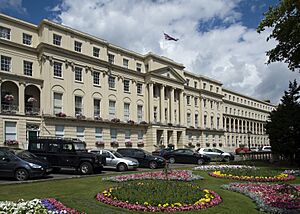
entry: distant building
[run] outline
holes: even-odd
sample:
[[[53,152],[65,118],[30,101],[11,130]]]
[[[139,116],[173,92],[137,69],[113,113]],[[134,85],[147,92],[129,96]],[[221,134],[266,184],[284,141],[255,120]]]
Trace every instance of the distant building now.
[[[0,46],[1,64],[0,77],[1,101],[0,128],[1,144],[18,141],[20,147],[26,148],[29,139],[38,136],[49,136],[77,138],[85,141],[89,147],[94,147],[98,144],[106,147],[117,146],[111,142],[118,142],[118,147],[125,147],[125,142],[132,142],[133,147],[139,146],[152,152],[157,146],[172,144],[177,148],[186,147],[217,147],[230,151],[242,144],[248,145],[249,139],[251,146],[258,146],[269,145],[269,140],[264,128],[269,112],[275,107],[268,102],[249,97],[223,88],[222,83],[207,77],[191,73],[185,70],[183,65],[161,56],[151,53],[144,55],[116,46],[96,37],[44,19],[38,26],[4,15],[0,13]]]

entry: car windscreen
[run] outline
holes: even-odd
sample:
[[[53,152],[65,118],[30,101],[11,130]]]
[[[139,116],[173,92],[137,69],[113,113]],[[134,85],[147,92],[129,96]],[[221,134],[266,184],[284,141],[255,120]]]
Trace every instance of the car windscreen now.
[[[39,159],[37,156],[27,151],[16,150],[14,151],[16,155],[20,158],[25,159]]]
[[[124,158],[122,157],[124,156],[119,153],[115,151],[110,151],[118,158]]]
[[[78,151],[85,151],[86,149],[86,145],[83,143],[73,143],[74,147],[75,150]]]

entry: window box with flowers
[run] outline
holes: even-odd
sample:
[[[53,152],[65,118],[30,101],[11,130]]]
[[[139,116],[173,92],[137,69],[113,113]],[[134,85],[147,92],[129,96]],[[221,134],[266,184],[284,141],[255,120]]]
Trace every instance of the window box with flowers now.
[[[132,142],[130,141],[126,141],[125,144],[126,147],[132,147]]]
[[[54,114],[58,117],[66,117],[66,114],[62,112],[61,112]]]
[[[15,146],[19,145],[19,142],[16,140],[6,140],[4,143],[5,145],[10,146]]]
[[[111,119],[111,122],[118,123],[120,122],[120,119],[116,118],[112,118],[114,119]]]
[[[110,146],[114,148],[119,146],[119,143],[117,141],[113,141],[109,144],[112,145]]]
[[[145,142],[141,141],[137,143],[137,146],[140,147],[144,147],[144,143]]]
[[[198,141],[196,144],[197,147],[201,147],[201,145]]]
[[[136,123],[132,120],[128,120],[127,123],[133,125]]]
[[[93,117],[95,118],[93,119],[101,121],[103,120],[102,117],[101,117],[98,115]]]
[[[77,113],[76,116],[77,119],[85,119],[85,116],[81,113]]]

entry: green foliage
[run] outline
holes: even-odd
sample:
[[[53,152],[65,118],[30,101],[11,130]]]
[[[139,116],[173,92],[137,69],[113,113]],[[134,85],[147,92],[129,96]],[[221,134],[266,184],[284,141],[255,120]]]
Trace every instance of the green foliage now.
[[[187,182],[177,181],[169,181],[147,180],[141,180],[143,181],[125,182],[120,185],[115,189],[111,193],[113,198],[115,197],[119,200],[124,201],[128,201],[133,204],[137,202],[140,204],[144,204],[146,202],[157,207],[160,203],[162,205],[167,203],[172,204],[176,203],[187,204],[193,204],[201,198],[206,194],[200,189],[200,187]]]
[[[289,69],[293,71],[300,68],[300,4],[300,0],[282,0],[277,7],[270,7],[268,11],[264,14],[265,18],[261,21],[257,29],[259,33],[265,30],[265,28],[273,28],[272,32],[266,40],[275,39],[278,43],[275,48],[268,51],[267,54],[268,58],[268,63],[279,61],[283,61],[288,64]]]
[[[290,82],[289,86],[289,90],[285,92],[277,109],[271,112],[270,116],[270,120],[266,126],[266,133],[269,134],[270,143],[272,147],[272,151],[278,154],[288,157],[293,161],[298,148],[300,150],[300,105],[299,101],[300,95],[300,86],[298,86],[296,80],[294,82]]]
[[[271,177],[279,175],[282,171],[272,170],[267,170],[263,168],[244,168],[242,169],[227,169],[221,170],[222,173],[235,175],[238,176],[256,176]]]

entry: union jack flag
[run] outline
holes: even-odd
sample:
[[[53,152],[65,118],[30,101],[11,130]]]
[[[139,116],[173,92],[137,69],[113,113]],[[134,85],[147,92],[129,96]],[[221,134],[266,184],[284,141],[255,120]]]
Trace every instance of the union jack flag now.
[[[170,40],[177,41],[180,39],[175,39],[175,38],[165,33],[164,34],[165,40]]]

